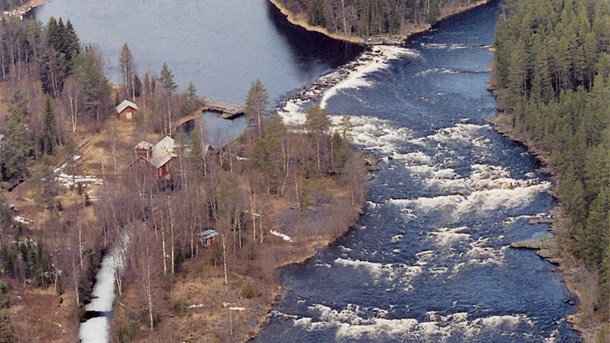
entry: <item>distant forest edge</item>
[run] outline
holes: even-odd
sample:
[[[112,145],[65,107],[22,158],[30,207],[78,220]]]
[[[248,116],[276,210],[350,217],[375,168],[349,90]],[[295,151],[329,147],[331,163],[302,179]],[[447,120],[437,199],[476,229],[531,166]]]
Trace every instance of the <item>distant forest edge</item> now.
[[[591,272],[592,288],[582,293],[589,299],[581,299],[580,308],[586,322],[595,319],[602,323],[608,323],[610,304],[610,65],[610,0],[504,0],[503,10],[496,27],[497,70],[496,74],[499,100],[509,118],[508,122],[512,129],[525,135],[550,155],[550,165],[559,175],[556,193],[569,216],[567,250],[582,261]],[[598,341],[608,342],[608,327],[599,332]]]
[[[6,11],[22,5],[23,5],[29,1],[30,0],[0,0],[0,9],[4,11]]]
[[[335,38],[339,36],[347,40],[362,41],[381,36],[387,37],[404,38],[415,31],[426,28],[435,23],[440,19],[468,8],[490,2],[490,0],[381,0],[377,1],[363,0],[269,0],[276,6],[289,12],[293,22],[302,23],[317,28]]]

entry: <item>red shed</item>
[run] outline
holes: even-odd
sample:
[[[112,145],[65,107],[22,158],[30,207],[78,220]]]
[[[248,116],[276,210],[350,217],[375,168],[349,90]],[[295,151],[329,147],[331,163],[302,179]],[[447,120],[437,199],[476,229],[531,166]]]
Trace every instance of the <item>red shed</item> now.
[[[116,108],[117,114],[119,121],[130,121],[134,120],[136,114],[138,109],[138,106],[134,103],[128,100],[125,100],[119,104]]]
[[[145,141],[140,142],[135,148],[136,159],[128,166],[135,167],[144,165],[154,172],[157,180],[161,181],[168,178],[171,173],[171,161],[178,156],[174,153],[175,141],[170,137],[168,135],[154,145]]]

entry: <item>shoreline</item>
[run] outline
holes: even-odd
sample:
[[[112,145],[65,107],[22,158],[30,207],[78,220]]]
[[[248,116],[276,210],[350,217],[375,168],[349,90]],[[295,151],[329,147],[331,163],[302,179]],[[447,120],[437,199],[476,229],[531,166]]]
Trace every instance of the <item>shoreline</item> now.
[[[568,234],[565,222],[567,218],[563,205],[559,202],[550,212],[552,221],[548,230],[553,236],[549,237],[519,241],[511,243],[511,248],[534,250],[539,257],[558,267],[563,282],[570,293],[577,297],[578,301],[575,313],[568,315],[565,319],[570,325],[574,331],[578,332],[585,342],[593,342],[600,327],[588,325],[590,321],[585,318],[585,311],[582,306],[586,292],[586,285],[580,278],[579,273],[586,272],[586,268],[569,253],[564,248]],[[550,157],[548,153],[538,146],[524,134],[515,131],[511,126],[511,116],[502,111],[487,120],[495,131],[513,141],[523,145],[532,156],[539,161],[542,167],[540,171],[552,175],[554,185],[559,175],[549,167]],[[492,92],[497,99],[496,91]],[[550,190],[555,191],[555,185]]]
[[[25,16],[34,9],[44,4],[46,0],[29,0],[29,1],[11,10],[5,11],[3,12],[3,16],[6,17],[19,17],[22,21],[24,16]]]
[[[410,24],[404,33],[396,35],[385,34],[364,38],[356,35],[352,36],[346,36],[340,33],[332,33],[325,28],[320,26],[310,25],[304,18],[290,11],[276,0],[267,0],[293,25],[298,26],[308,31],[322,34],[330,38],[349,43],[362,45],[370,47],[377,45],[401,45],[414,36],[420,34],[429,30],[439,23],[443,21],[478,7],[492,2],[497,0],[479,0],[471,4],[454,8],[444,13],[442,13],[435,24],[424,23],[420,24]]]

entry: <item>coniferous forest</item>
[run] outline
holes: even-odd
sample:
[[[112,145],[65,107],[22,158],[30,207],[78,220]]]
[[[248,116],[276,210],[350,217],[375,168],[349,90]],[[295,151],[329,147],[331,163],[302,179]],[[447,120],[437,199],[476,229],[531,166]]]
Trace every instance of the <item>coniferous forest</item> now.
[[[411,27],[423,24],[433,24],[440,18],[441,14],[455,9],[461,6],[470,5],[477,2],[476,0],[384,0],[380,1],[358,0],[277,0],[290,11],[300,17],[306,18],[309,24],[326,28],[332,33],[339,33],[349,36],[367,37],[385,34],[402,34]]]
[[[506,0],[497,27],[497,77],[499,100],[511,118],[513,128],[525,134],[549,154],[551,167],[558,173],[557,195],[569,216],[567,249],[590,269],[594,278],[598,278],[595,296],[593,311],[603,320],[607,320],[609,307],[610,221],[610,0]]]

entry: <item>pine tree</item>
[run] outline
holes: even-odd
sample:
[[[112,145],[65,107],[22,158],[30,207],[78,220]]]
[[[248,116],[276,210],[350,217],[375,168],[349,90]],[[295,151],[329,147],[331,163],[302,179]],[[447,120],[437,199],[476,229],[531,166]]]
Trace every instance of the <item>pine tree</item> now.
[[[246,107],[245,111],[249,121],[250,125],[256,126],[259,137],[261,137],[263,133],[263,127],[262,118],[265,113],[268,102],[268,95],[266,89],[260,80],[255,80],[257,81],[253,82],[248,92],[245,103]]]

